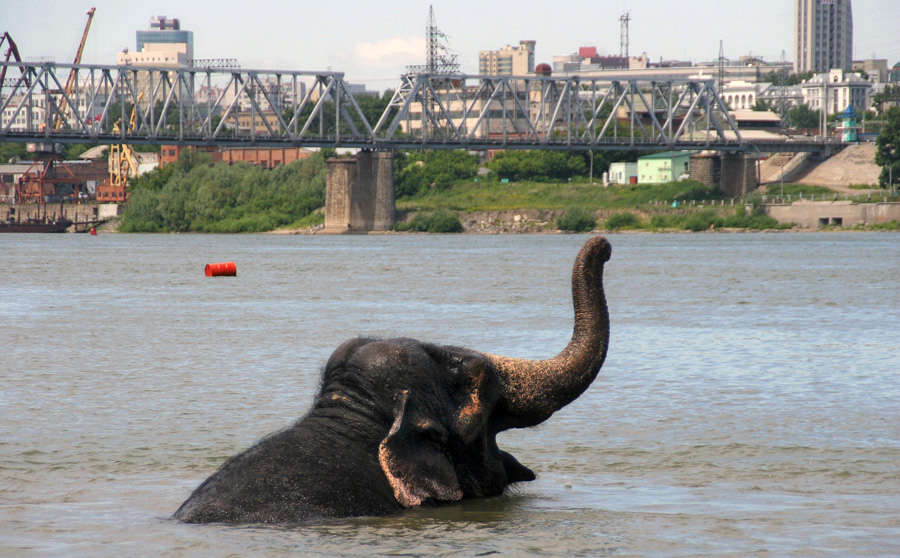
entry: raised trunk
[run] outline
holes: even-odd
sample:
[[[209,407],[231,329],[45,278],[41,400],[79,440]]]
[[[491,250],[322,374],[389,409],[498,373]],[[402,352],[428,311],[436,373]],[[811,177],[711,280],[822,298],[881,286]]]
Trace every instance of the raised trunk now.
[[[609,319],[603,284],[603,269],[611,254],[611,246],[604,237],[594,237],[588,240],[577,256],[572,275],[573,300],[575,315],[574,332],[568,345],[552,359],[537,361],[487,355],[499,372],[503,391],[502,402],[499,410],[499,430],[534,426],[549,418],[554,412],[571,402],[584,392],[598,373],[606,357],[609,337]]]

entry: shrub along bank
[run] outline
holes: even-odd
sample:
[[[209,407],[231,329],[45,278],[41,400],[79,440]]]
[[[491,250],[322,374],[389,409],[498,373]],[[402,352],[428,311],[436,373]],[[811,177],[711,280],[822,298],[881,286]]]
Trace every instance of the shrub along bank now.
[[[697,232],[707,230],[725,228],[735,228],[756,230],[775,229],[790,229],[792,225],[781,225],[774,219],[765,215],[761,209],[755,209],[748,213],[742,204],[722,215],[722,212],[706,208],[679,214],[652,214],[648,220],[643,220],[631,213],[618,213],[608,218],[605,223],[605,228],[612,230],[630,229],[663,230],[667,229],[686,230]]]
[[[271,169],[267,169],[244,163],[211,165],[208,155],[184,150],[178,162],[140,177],[134,181],[129,204],[118,230],[124,232],[263,232],[286,226],[303,227],[321,222],[322,216],[314,212],[325,204],[326,167],[324,154],[316,154],[308,159]]]

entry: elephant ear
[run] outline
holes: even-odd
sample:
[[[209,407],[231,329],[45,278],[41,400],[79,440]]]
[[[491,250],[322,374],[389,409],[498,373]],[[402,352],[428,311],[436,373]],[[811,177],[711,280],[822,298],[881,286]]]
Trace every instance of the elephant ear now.
[[[442,501],[456,501],[462,499],[462,493],[452,464],[446,454],[447,430],[436,421],[415,411],[409,399],[409,393],[405,390],[395,413],[395,419],[389,433],[379,446],[379,461],[399,503],[406,507],[418,506],[429,498]]]

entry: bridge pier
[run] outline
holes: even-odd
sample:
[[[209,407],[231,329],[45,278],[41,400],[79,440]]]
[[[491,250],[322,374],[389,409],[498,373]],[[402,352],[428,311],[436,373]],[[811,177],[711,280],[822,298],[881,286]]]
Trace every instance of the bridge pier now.
[[[362,151],[352,158],[332,158],[327,161],[327,169],[325,225],[320,234],[334,234],[380,232],[387,231],[394,224],[395,202],[393,171],[393,152],[382,152]]]
[[[691,179],[707,185],[716,187],[727,195],[734,198],[743,198],[759,186],[758,161],[756,155],[741,153],[703,153],[691,156],[689,175]]]

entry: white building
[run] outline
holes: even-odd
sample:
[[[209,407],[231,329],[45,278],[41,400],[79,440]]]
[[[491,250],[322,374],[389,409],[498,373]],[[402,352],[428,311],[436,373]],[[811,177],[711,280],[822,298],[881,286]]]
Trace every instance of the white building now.
[[[804,103],[802,88],[798,85],[790,86],[772,85],[759,92],[758,99],[767,103],[778,114],[783,115],[791,108]]]
[[[804,103],[813,110],[820,110],[824,107],[827,115],[838,114],[844,111],[848,106],[852,106],[859,114],[870,108],[872,84],[857,74],[848,72],[838,69],[833,69],[828,72],[818,74],[801,84]]]
[[[179,19],[162,16],[155,16],[150,19],[150,29],[136,31],[136,52],[130,52],[127,48],[117,55],[117,65],[123,65],[158,67],[188,67],[194,58],[193,39],[193,31],[181,30]]]
[[[188,53],[188,48],[186,44],[182,43],[169,44],[165,43],[147,43],[141,51],[135,52],[130,52],[126,49],[117,54],[117,65],[124,66],[157,67],[169,68],[186,67],[190,65],[193,56]]]
[[[730,82],[726,82],[720,89],[719,94],[728,106],[730,110],[752,110],[756,103],[763,93],[773,85],[764,81],[755,83],[742,80],[735,80]]]
[[[637,162],[614,162],[610,164],[608,175],[608,180],[610,184],[637,184],[638,166]]]

